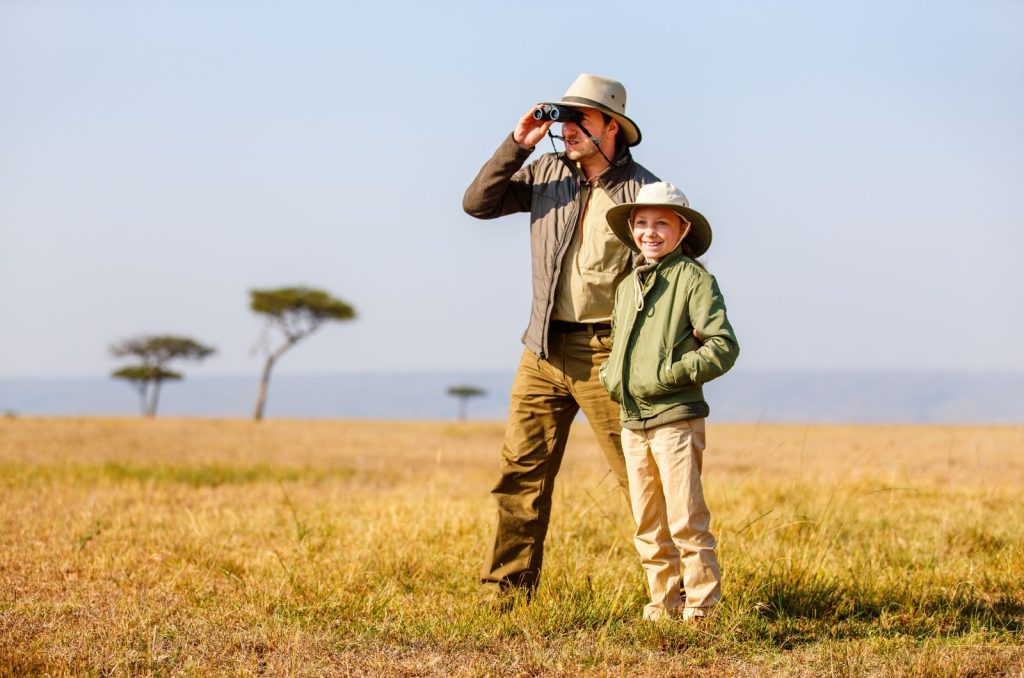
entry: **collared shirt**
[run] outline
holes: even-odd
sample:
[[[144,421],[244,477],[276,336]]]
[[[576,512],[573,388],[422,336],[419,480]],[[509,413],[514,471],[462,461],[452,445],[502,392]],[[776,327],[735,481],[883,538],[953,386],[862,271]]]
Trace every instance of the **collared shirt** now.
[[[595,323],[610,323],[616,286],[630,271],[631,252],[612,232],[606,221],[606,214],[615,203],[595,179],[590,185],[589,194],[583,206],[583,212],[564,258],[557,285],[552,318],[560,321]]]

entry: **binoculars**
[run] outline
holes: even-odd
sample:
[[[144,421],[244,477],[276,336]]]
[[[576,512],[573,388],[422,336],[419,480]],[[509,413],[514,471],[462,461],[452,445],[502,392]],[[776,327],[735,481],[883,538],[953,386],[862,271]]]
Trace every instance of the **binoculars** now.
[[[583,119],[583,114],[577,110],[553,104],[544,104],[536,109],[533,114],[535,119],[540,121],[549,120],[556,122],[565,123],[569,122],[580,123]]]

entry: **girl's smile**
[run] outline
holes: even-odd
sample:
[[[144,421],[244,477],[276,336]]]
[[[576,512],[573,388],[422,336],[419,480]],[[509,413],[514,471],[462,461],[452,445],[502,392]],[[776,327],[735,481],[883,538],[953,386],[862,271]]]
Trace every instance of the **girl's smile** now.
[[[678,246],[689,231],[690,223],[684,220],[673,210],[662,207],[637,207],[633,212],[631,223],[633,239],[642,254],[649,260],[656,261],[672,251]]]

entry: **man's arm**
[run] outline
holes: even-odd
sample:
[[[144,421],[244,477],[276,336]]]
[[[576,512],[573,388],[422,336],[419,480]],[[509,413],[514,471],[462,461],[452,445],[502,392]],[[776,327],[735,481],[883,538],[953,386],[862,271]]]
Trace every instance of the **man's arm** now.
[[[533,179],[533,166],[522,166],[551,125],[552,121],[538,121],[533,116],[534,107],[520,119],[513,133],[507,138],[483,167],[465,193],[462,205],[467,214],[484,220],[530,210]]]

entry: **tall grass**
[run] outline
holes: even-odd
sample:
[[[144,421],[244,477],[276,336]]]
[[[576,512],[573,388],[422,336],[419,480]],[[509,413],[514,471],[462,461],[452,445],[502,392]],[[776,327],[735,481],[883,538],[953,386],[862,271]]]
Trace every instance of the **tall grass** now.
[[[584,429],[574,434],[558,484],[541,588],[533,601],[501,614],[479,603],[476,577],[494,517],[488,491],[495,478],[502,425],[417,423],[64,419],[3,419],[0,433],[0,671],[10,675],[240,673],[295,674],[587,674],[676,675],[698,669],[717,675],[1019,675],[1024,665],[1024,500],[1024,428],[710,426],[705,479],[723,566],[725,598],[717,615],[702,625],[641,622],[646,592],[624,502],[603,470],[596,444]]]

